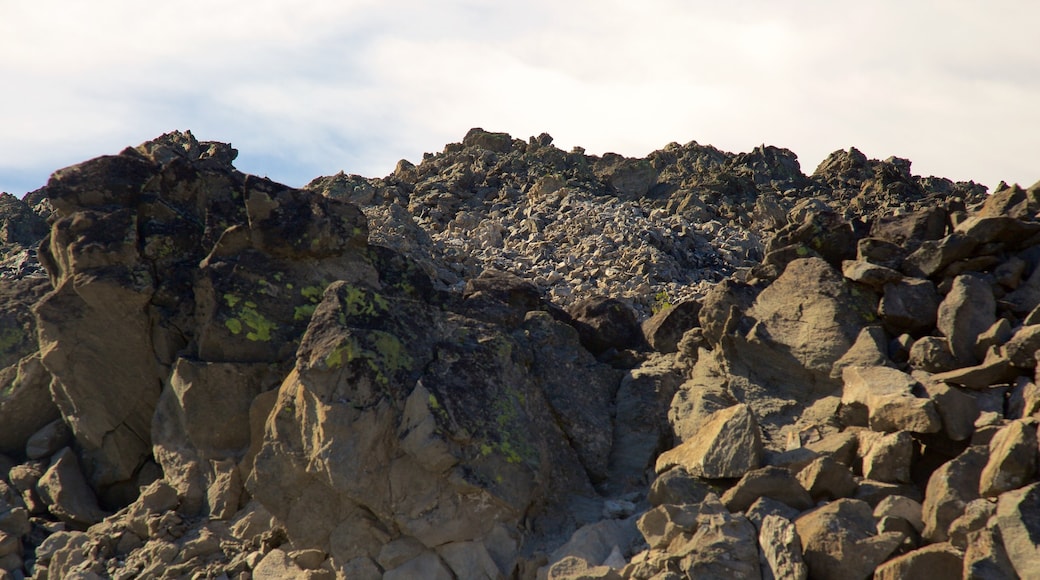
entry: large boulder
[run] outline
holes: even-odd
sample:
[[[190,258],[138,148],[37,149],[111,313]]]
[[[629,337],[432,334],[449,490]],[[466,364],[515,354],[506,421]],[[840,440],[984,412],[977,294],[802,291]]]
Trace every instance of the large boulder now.
[[[949,341],[954,356],[966,366],[978,362],[974,354],[976,341],[979,335],[991,327],[996,320],[996,302],[989,284],[977,276],[961,275],[954,279],[950,290],[938,308],[937,317],[937,328]]]
[[[353,205],[237,172],[231,163],[237,153],[226,144],[198,142],[190,133],[172,133],[113,156],[102,157],[56,172],[43,192],[55,209],[50,234],[40,247],[40,260],[47,270],[54,289],[35,305],[42,364],[54,378],[51,388],[54,400],[73,432],[90,482],[97,491],[126,488],[111,497],[117,503],[133,499],[136,472],[152,455],[152,417],[179,357],[210,362],[284,364],[292,359],[301,336],[325,286],[332,280],[372,278],[377,259],[366,246],[367,226],[363,215]]]
[[[812,578],[840,580],[845,579],[866,579],[897,547],[904,538],[899,532],[876,533],[876,526],[870,506],[866,502],[852,499],[840,499],[802,515],[794,522],[803,546],[805,560]]]
[[[816,257],[792,261],[781,276],[761,292],[731,332],[720,339],[721,351],[715,358],[721,368],[713,374],[723,377],[730,392],[740,401],[749,404],[770,431],[792,422],[796,413],[807,403],[839,390],[841,383],[831,376],[834,365],[853,345],[863,327],[876,320],[876,298],[855,287],[825,261]],[[711,364],[711,360],[705,359],[704,364]]]
[[[458,312],[447,311],[404,296],[391,285],[373,286],[335,282],[327,289],[302,341],[295,368],[283,382],[265,428],[264,440],[248,482],[249,491],[283,521],[294,543],[325,548],[338,567],[358,557],[376,558],[382,545],[397,537],[411,537],[430,549],[449,542],[485,541],[497,523],[516,535],[521,519],[553,514],[557,525],[573,525],[585,516],[568,508],[571,494],[593,496],[590,478],[603,475],[611,442],[610,420],[603,402],[611,400],[619,377],[578,346],[577,333],[547,314],[535,312],[512,334]],[[501,573],[508,576],[516,562],[515,556]]]

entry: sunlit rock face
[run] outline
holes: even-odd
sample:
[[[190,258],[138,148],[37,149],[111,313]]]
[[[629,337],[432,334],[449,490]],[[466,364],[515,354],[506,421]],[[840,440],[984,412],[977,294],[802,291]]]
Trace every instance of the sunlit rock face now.
[[[295,189],[234,170],[235,149],[179,132],[56,172],[46,187],[23,198],[0,196],[0,567],[16,575],[143,577],[549,578],[731,575],[735,577],[898,577],[926,569],[1022,574],[1036,558],[1030,546],[1040,395],[1035,379],[1040,278],[1040,187],[1006,187],[988,197],[976,184],[913,176],[906,159],[870,160],[855,149],[836,152],[806,176],[792,152],[770,146],[735,155],[695,143],[670,145],[641,159],[560,151],[546,133],[529,140],[473,128],[461,141],[379,179],[337,174]]]

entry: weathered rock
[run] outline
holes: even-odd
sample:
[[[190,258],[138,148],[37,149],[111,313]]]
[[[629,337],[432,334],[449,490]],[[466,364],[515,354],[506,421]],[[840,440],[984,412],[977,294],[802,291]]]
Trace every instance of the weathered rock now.
[[[679,341],[687,331],[699,325],[700,304],[696,301],[688,300],[663,309],[642,323],[641,327],[646,341],[653,349],[663,353],[675,352]]]
[[[705,385],[695,380],[691,380],[680,385],[672,399],[668,414],[668,422],[672,426],[676,440],[681,443],[692,440],[706,421],[715,413],[733,406],[738,403],[729,392],[721,386],[715,385]]]
[[[849,497],[856,491],[857,483],[847,465],[840,463],[828,456],[821,456],[798,472],[797,477],[803,488],[807,490],[814,499],[836,499]]]
[[[877,580],[925,580],[933,578],[956,578],[962,571],[964,554],[958,549],[947,543],[937,543],[911,552],[893,559],[879,566],[874,575]]]
[[[937,328],[950,342],[950,348],[956,358],[964,364],[969,365],[978,362],[975,356],[975,346],[978,336],[992,326],[996,320],[996,303],[989,285],[979,277],[971,275],[962,275],[955,278],[951,288],[938,308]]]
[[[708,493],[713,492],[712,488],[702,480],[693,476],[684,467],[677,466],[657,476],[651,485],[647,500],[652,506],[659,506],[667,504],[691,504],[700,503]]]
[[[785,248],[793,248],[795,256],[802,257],[813,251],[835,268],[840,268],[843,260],[852,259],[855,238],[851,228],[836,212],[826,207],[806,211],[801,220],[793,220],[779,231],[768,242],[765,249],[768,263],[768,254],[776,253]],[[789,263],[777,263],[778,270],[783,271]]]
[[[458,578],[469,576],[488,578],[508,577],[512,570],[502,570],[483,542],[462,542],[460,543],[451,543],[438,548],[437,553]]]
[[[928,481],[922,512],[925,525],[923,537],[932,542],[942,542],[948,540],[948,532],[950,524],[963,513],[966,506],[969,502],[979,497],[979,482],[981,473],[987,462],[987,449],[976,446],[967,449],[960,455],[944,464],[934,471]]]
[[[472,128],[467,133],[462,142],[463,147],[473,147],[501,153],[506,153],[512,148],[512,138],[508,133],[500,132],[488,132],[481,128]]]
[[[295,578],[317,579],[322,578],[332,578],[331,574],[326,571],[307,570],[302,568],[290,557],[289,553],[279,548],[275,548],[266,554],[253,571],[254,576],[262,578],[270,578],[274,580],[287,580]],[[447,579],[451,576],[442,576]]]
[[[942,382],[933,381],[932,377],[922,378],[921,383],[930,398],[934,403],[942,422],[944,434],[952,441],[963,441],[970,438],[975,430],[975,423],[980,413],[979,405],[977,399],[955,387]]]
[[[943,381],[975,390],[982,390],[995,385],[1006,384],[1018,376],[1019,372],[1003,354],[996,349],[991,349],[982,363],[978,365],[965,367],[932,375],[933,380]]]
[[[939,272],[944,268],[954,262],[971,256],[979,242],[975,239],[960,232],[955,232],[939,240],[923,242],[920,247],[907,256],[902,265],[902,271],[908,275],[925,278],[930,277]]]
[[[208,363],[181,358],[176,362],[169,382],[158,402],[152,429],[155,455],[169,481],[183,498],[182,512],[191,515],[201,512],[211,515],[217,507],[207,500],[207,491],[223,476],[224,483],[232,483],[228,478],[237,477],[228,469],[219,469],[220,461],[240,460],[250,445],[249,409],[254,398],[260,393],[273,387],[278,379],[268,364],[252,363]],[[235,504],[231,513],[238,510]]]
[[[485,270],[480,276],[467,281],[463,294],[465,299],[485,311],[485,314],[499,310],[503,311],[500,319],[504,324],[513,325],[520,323],[528,311],[546,309],[539,290],[534,284],[511,273],[498,270]]]
[[[870,235],[901,246],[915,248],[923,241],[938,240],[944,236],[947,228],[947,212],[945,208],[934,207],[901,215],[884,216],[874,222],[871,228]]]
[[[1009,559],[1019,575],[1024,578],[1029,577],[1040,569],[1040,543],[1036,539],[1040,533],[1040,483],[1036,483],[1001,495],[998,502],[996,515],[1001,537]]]
[[[101,520],[106,515],[98,506],[96,497],[85,479],[74,454],[71,449],[65,448],[52,458],[51,464],[38,483],[38,489],[50,512],[69,525],[84,528]]]
[[[547,574],[547,580],[620,580],[621,578],[617,571],[608,566],[597,566],[577,557],[569,556],[552,565]]]
[[[688,504],[684,505],[665,504],[656,507],[648,511],[637,520],[637,527],[649,546],[653,549],[659,549],[667,547],[673,540],[684,532],[693,534],[697,527],[697,518],[699,511],[697,506]]]
[[[743,339],[733,343],[731,357],[740,359],[746,364],[755,382],[773,387],[779,392],[799,400],[811,400],[830,393],[839,385],[830,376],[832,367],[853,345],[862,328],[874,318],[874,306],[869,297],[853,289],[824,261],[817,259],[803,259],[792,262],[780,277],[759,294],[748,314],[756,322]],[[806,383],[796,387],[787,381],[799,381]]]
[[[887,284],[897,282],[903,278],[903,274],[893,269],[865,261],[855,260],[844,260],[842,264],[842,273],[847,279],[870,287],[879,291]]]
[[[670,361],[663,359],[652,359],[639,367],[628,372],[622,379],[617,393],[615,407],[615,424],[608,468],[610,481],[620,488],[627,486],[640,486],[645,484],[647,470],[652,467],[657,454],[663,449],[672,446],[672,433],[667,418],[671,402],[682,380],[681,376]]]
[[[974,353],[977,360],[983,360],[987,352],[994,348],[1004,346],[1011,339],[1014,334],[1011,324],[1007,318],[999,318],[987,330],[979,334],[976,341]]]
[[[827,434],[817,441],[807,443],[806,448],[820,456],[826,456],[845,466],[852,466],[858,451],[859,439],[853,430]]]
[[[974,580],[1012,580],[1019,577],[1009,559],[998,530],[990,529],[982,529],[970,534],[965,551],[962,578]]]
[[[929,336],[924,336],[914,342],[909,352],[909,363],[912,368],[932,373],[936,373],[954,370],[959,366],[957,360],[950,348],[949,340],[943,337]]]
[[[71,431],[62,419],[56,419],[42,428],[31,436],[26,443],[26,456],[30,459],[40,459],[54,454],[71,443],[72,435]]]
[[[615,189],[619,197],[623,199],[637,199],[647,194],[651,187],[657,182],[657,172],[651,163],[644,159],[635,159],[625,158],[617,154],[607,153],[596,164],[594,169],[597,175]]]
[[[973,533],[988,527],[991,518],[996,512],[996,503],[994,499],[986,498],[980,498],[967,503],[963,514],[950,524],[949,535],[949,542],[954,546],[962,550],[967,548],[969,544],[969,536]]]
[[[530,511],[537,502],[565,513],[571,495],[593,494],[585,466],[604,474],[611,438],[608,402],[618,377],[579,347],[575,333],[543,312],[531,312],[523,326],[511,335],[463,315],[452,314],[384,289],[334,282],[313,315],[299,351],[296,368],[282,385],[247,487],[283,523],[295,543],[323,548],[338,562],[373,556],[393,528],[430,547],[482,538],[498,523],[514,529],[521,517],[539,517]],[[323,438],[302,438],[301,433],[323,432]],[[268,478],[267,473],[286,473],[286,478]],[[530,372],[533,362],[544,370]],[[463,335],[482,337],[460,341]]]
[[[1008,217],[1016,219],[1028,219],[1034,217],[1039,208],[1035,189],[1027,191],[1016,185],[995,191],[987,198],[977,213],[977,217]]]
[[[861,238],[857,243],[857,259],[899,271],[901,264],[907,253],[904,246],[876,237]]]
[[[1014,333],[1004,346],[1006,356],[1014,366],[1026,369],[1036,368],[1037,362],[1035,355],[1040,348],[1040,325],[1028,325],[1020,328]]]
[[[723,494],[721,500],[731,512],[742,512],[749,508],[756,499],[763,497],[773,498],[801,511],[812,507],[813,499],[807,491],[789,470],[778,467],[765,467],[747,473],[732,487]]]
[[[922,505],[918,502],[908,497],[897,495],[891,495],[878,502],[874,509],[873,514],[875,518],[880,520],[883,517],[897,517],[906,520],[919,533],[923,531],[924,525],[922,517]]]
[[[905,332],[917,335],[925,333],[934,328],[937,318],[937,310],[940,303],[938,294],[933,283],[929,280],[917,278],[906,278],[900,281],[886,284],[878,308],[878,313],[885,328],[890,334],[897,335]]]
[[[872,443],[863,455],[863,474],[866,478],[879,481],[897,483],[909,483],[911,462],[913,454],[913,439],[908,431],[898,431],[881,437]]]
[[[1037,479],[1038,449],[1037,427],[1035,421],[1018,420],[1013,421],[996,433],[989,444],[989,459],[980,475],[979,494],[985,497],[993,497],[1021,487]]]
[[[831,377],[836,379],[841,378],[844,368],[855,366],[863,367],[884,366],[894,366],[888,355],[887,337],[882,327],[875,325],[863,327],[856,340],[846,353],[834,363],[831,373]]]
[[[923,495],[920,489],[916,485],[910,484],[900,484],[878,481],[867,479],[859,479],[855,494],[851,497],[867,502],[870,505],[875,507],[887,498],[893,496],[901,496],[909,498],[915,501],[923,501]]]
[[[761,465],[763,449],[757,422],[748,405],[735,405],[730,408],[715,412],[698,430],[695,436],[673,449],[660,455],[656,464],[656,471],[660,474],[675,466],[681,466],[693,475],[708,478],[731,478],[740,477]]]
[[[803,559],[801,542],[796,527],[791,521],[775,515],[769,515],[764,518],[760,527],[758,539],[763,562],[762,570],[764,579],[782,579],[803,580],[808,577],[808,568]]]
[[[0,423],[3,427],[0,431],[0,453],[20,454],[25,451],[27,442],[35,433],[60,416],[57,408],[52,401],[49,386],[52,378],[41,363],[39,355],[35,354],[19,360],[17,364],[0,370]]]
[[[869,409],[869,424],[872,430],[890,433],[897,431],[908,431],[916,433],[935,433],[941,430],[942,426],[941,420],[932,399],[903,395],[884,395],[873,398]]]
[[[1033,381],[1025,377],[1020,376],[1010,394],[1007,404],[1007,418],[1012,419],[1019,419],[1035,415],[1040,411],[1040,387]]]
[[[791,521],[797,518],[801,511],[791,507],[786,504],[768,497],[760,497],[745,511],[746,518],[757,528],[761,528],[761,524],[765,517],[771,515],[778,516],[784,519]]]
[[[719,577],[749,579],[761,578],[757,541],[758,534],[754,527],[743,515],[728,513],[715,496],[709,496],[701,506],[696,530],[687,541],[685,536],[675,541],[668,551],[682,555],[678,567],[689,577]],[[714,504],[713,508],[704,504]]]
[[[700,325],[704,332],[705,339],[712,345],[718,344],[723,335],[730,333],[735,329],[729,327],[739,321],[739,313],[743,312],[753,304],[760,289],[727,279],[712,287],[701,301],[701,309],[698,315]],[[737,319],[733,321],[734,313],[738,315]]]
[[[569,540],[550,554],[548,559],[551,570],[556,563],[571,557],[581,560],[595,567],[605,563],[616,550],[630,552],[633,545],[637,543],[641,532],[635,516],[623,520],[609,519],[588,524],[576,530]]]
[[[572,324],[578,331],[582,344],[594,354],[598,355],[610,349],[622,349],[640,346],[643,342],[643,335],[632,309],[617,299],[602,296],[590,298],[572,305],[568,308],[568,313],[573,319]]]
[[[902,534],[893,532],[875,535],[875,523],[869,505],[861,501],[849,499],[840,499],[803,515],[794,522],[802,542],[805,561],[813,578],[829,579],[868,578],[873,572],[896,548],[903,539]]]
[[[842,393],[842,403],[853,408],[866,408],[867,420],[871,428],[878,431],[889,432],[904,430],[921,433],[937,432],[941,427],[940,419],[932,400],[913,396],[912,391],[919,384],[913,377],[896,369],[885,367],[846,367],[843,371],[844,387]]]

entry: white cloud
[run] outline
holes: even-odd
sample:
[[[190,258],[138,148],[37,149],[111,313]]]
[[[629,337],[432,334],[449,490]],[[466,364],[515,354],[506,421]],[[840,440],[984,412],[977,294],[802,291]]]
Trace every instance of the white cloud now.
[[[0,2],[0,111],[0,188],[20,193],[43,184],[48,172],[68,164],[135,144],[172,129],[192,129],[199,138],[229,141],[240,150],[238,167],[296,185],[340,169],[374,176],[388,173],[400,157],[416,160],[479,125],[523,138],[548,131],[560,146],[641,156],[672,141],[696,141],[736,152],[766,143],[793,149],[808,173],[831,151],[855,145],[873,157],[897,155],[913,159],[915,172],[993,184],[1002,179],[1030,184],[1040,176],[1030,140],[1040,128],[1040,46],[1031,28],[1040,16],[1040,5],[1009,0],[905,3],[887,0],[855,5],[817,0],[761,0],[733,3],[670,0],[501,3],[483,0],[314,1],[305,2],[218,0],[146,6],[124,0]]]

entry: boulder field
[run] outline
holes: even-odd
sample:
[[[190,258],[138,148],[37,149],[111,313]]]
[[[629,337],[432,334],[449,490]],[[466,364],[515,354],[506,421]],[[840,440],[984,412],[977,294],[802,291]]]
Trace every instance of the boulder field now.
[[[0,578],[653,579],[1036,578],[1040,569],[1040,379],[1040,186],[982,186],[911,174],[907,159],[871,160],[855,149],[835,152],[807,176],[791,151],[765,146],[737,155],[695,143],[670,145],[641,159],[560,151],[546,133],[527,141],[474,128],[459,142],[377,179],[343,174],[321,177],[298,189],[237,171],[232,147],[178,132],[55,172],[46,186],[21,198],[0,193]]]

